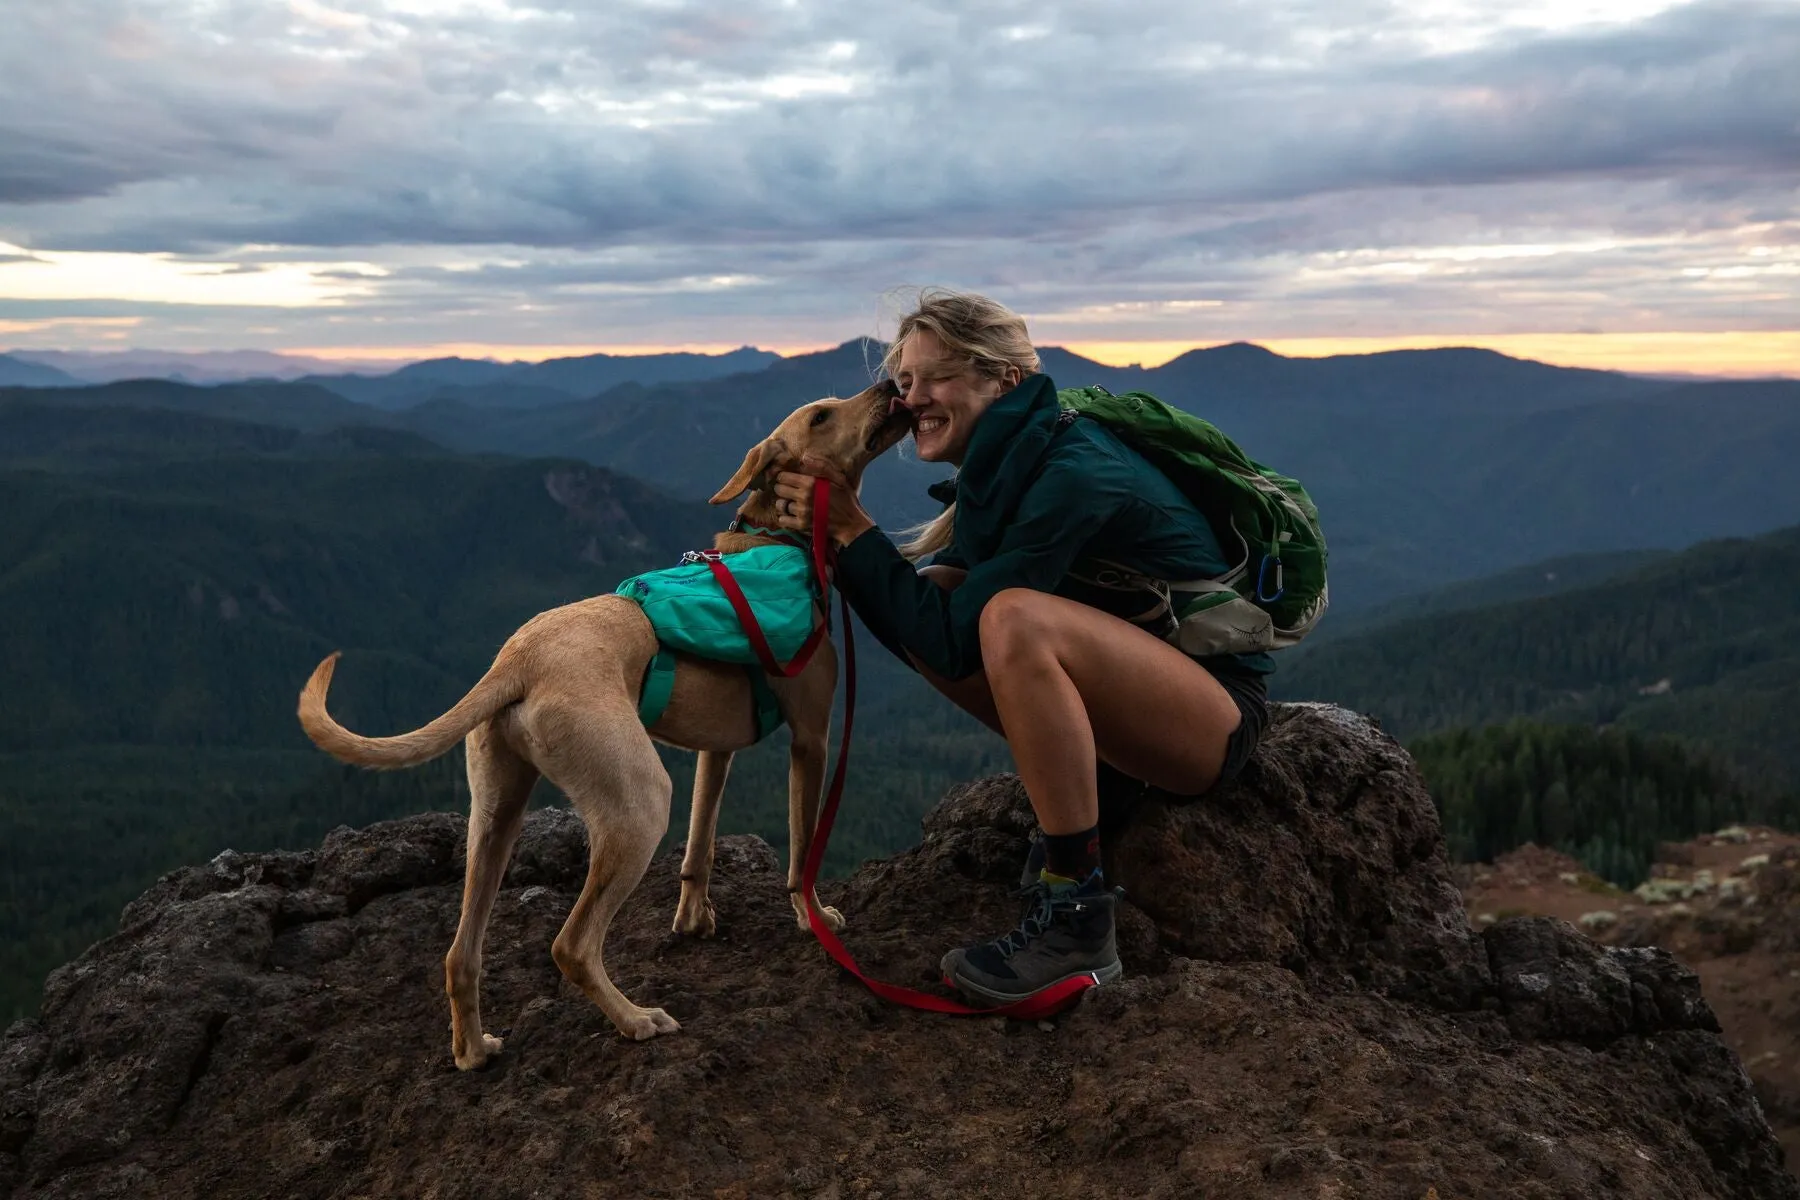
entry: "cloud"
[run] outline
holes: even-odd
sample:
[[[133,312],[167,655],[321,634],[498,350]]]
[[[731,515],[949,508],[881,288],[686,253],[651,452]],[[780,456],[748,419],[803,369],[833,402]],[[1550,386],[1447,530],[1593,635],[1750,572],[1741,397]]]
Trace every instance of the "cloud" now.
[[[683,321],[740,341],[754,325],[822,341],[863,331],[881,291],[941,279],[991,289],[1076,326],[1101,319],[1155,338],[1171,332],[1339,333],[1333,322],[1661,322],[1768,321],[1800,292],[1778,269],[1794,257],[1800,161],[1800,7],[1789,3],[1521,2],[1359,0],[864,4],[769,0],[532,4],[522,0],[74,1],[23,7],[0,51],[0,239],[36,251],[162,254],[243,264],[304,264],[340,311],[282,318],[320,323],[361,313],[395,325],[370,332],[467,337],[458,320],[535,343],[600,327],[645,333]],[[1417,252],[1453,246],[1562,247],[1544,254],[1446,257]]]

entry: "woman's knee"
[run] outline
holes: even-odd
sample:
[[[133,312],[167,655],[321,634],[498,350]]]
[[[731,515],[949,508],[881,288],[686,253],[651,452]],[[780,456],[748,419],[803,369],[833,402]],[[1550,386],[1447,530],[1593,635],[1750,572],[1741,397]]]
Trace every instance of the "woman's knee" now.
[[[1054,599],[1045,593],[1023,588],[1014,588],[999,592],[988,601],[981,613],[978,627],[984,665],[990,675],[999,666],[1025,658],[1054,653],[1055,625],[1052,614]]]

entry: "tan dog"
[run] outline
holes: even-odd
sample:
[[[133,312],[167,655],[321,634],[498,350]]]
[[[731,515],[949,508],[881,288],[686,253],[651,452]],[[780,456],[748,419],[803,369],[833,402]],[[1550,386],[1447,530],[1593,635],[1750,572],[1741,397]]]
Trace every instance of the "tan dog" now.
[[[636,602],[605,594],[541,613],[509,637],[484,677],[448,712],[416,731],[388,738],[366,738],[344,729],[327,714],[326,697],[338,654],[319,664],[299,697],[299,720],[313,743],[342,761],[384,770],[418,765],[465,741],[471,798],[465,883],[459,928],[445,960],[455,1063],[463,1070],[480,1066],[503,1045],[482,1029],[478,997],[485,927],[522,823],[529,794],[541,774],[565,793],[587,828],[591,856],[585,885],[552,947],[557,966],[628,1038],[643,1039],[680,1028],[664,1010],[637,1007],[612,984],[603,965],[603,944],[612,917],[638,884],[668,826],[672,785],[651,740],[699,752],[675,932],[709,937],[716,927],[708,892],[717,810],[733,752],[755,742],[754,700],[745,667],[681,656],[665,714],[647,731],[637,719],[637,701],[648,664],[659,648],[650,623]],[[746,456],[741,469],[710,501],[723,504],[754,488],[738,512],[747,523],[776,526],[771,474],[813,456],[835,465],[855,487],[867,465],[906,432],[905,414],[889,415],[893,384],[883,382],[849,399],[823,399],[796,410]],[[769,679],[793,738],[789,774],[790,896],[800,929],[809,929],[806,905],[841,929],[842,915],[800,892],[800,872],[820,806],[838,661],[828,641],[796,677]],[[730,555],[770,540],[747,532],[717,534],[713,548]]]

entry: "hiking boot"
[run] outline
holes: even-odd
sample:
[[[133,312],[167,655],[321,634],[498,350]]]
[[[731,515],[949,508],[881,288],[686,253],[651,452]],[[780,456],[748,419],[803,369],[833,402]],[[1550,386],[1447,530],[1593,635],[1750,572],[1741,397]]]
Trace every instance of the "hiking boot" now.
[[[1018,887],[1022,892],[1034,886],[1039,880],[1047,860],[1047,850],[1041,834],[1031,840],[1026,861],[1021,872]]]
[[[1038,880],[1020,890],[1029,903],[1019,928],[995,941],[949,952],[940,963],[946,982],[973,999],[999,1006],[1021,1000],[1064,980],[1079,976],[1091,976],[1096,984],[1116,979],[1123,971],[1116,949],[1114,914],[1117,898],[1097,873],[1084,883],[1054,885]]]

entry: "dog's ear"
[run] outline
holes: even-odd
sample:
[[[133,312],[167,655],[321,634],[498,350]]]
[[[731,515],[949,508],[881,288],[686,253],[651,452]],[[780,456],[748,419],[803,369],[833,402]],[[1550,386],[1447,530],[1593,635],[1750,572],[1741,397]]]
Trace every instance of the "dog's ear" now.
[[[764,473],[775,463],[791,456],[786,443],[778,438],[771,437],[756,445],[749,451],[737,473],[708,502],[715,505],[729,502],[744,492],[758,476]]]

